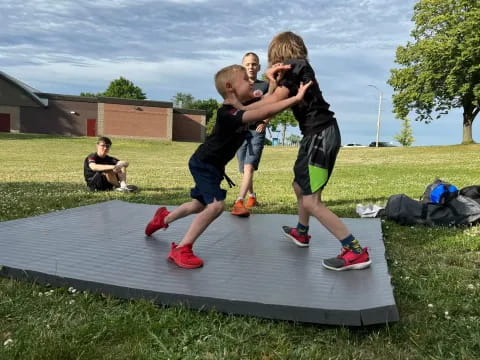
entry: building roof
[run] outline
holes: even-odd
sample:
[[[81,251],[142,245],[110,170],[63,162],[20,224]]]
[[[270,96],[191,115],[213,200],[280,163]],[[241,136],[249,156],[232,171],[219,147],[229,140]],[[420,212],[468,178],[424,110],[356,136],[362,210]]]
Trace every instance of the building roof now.
[[[48,99],[45,99],[38,96],[37,93],[41,93],[39,91],[34,88],[7,74],[1,71],[0,72],[0,78],[2,78],[16,87],[25,94],[38,104],[41,106],[46,107],[48,106]]]

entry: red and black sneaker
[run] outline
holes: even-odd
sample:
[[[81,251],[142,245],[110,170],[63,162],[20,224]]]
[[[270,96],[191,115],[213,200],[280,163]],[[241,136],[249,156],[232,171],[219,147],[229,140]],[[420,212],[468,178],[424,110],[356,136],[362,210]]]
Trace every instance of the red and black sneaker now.
[[[299,234],[296,228],[292,228],[288,226],[282,226],[282,232],[284,236],[292,240],[297,246],[302,247],[308,247],[311,236],[309,235],[303,235],[303,236]]]
[[[148,236],[152,235],[154,232],[160,229],[167,229],[169,225],[164,223],[165,218],[169,213],[169,211],[164,207],[162,207],[157,210],[152,219],[147,225],[145,229],[145,234]]]
[[[171,243],[171,250],[168,256],[168,260],[173,262],[180,267],[192,269],[193,268],[198,268],[203,266],[203,260],[195,255],[193,253],[192,248],[192,244],[188,244],[181,247],[178,247],[176,243]]]
[[[371,264],[371,260],[370,260],[367,247],[365,247],[360,254],[358,254],[347,248],[342,248],[341,254],[334,258],[324,259],[322,263],[325,268],[336,271],[353,270],[358,270],[368,268]]]

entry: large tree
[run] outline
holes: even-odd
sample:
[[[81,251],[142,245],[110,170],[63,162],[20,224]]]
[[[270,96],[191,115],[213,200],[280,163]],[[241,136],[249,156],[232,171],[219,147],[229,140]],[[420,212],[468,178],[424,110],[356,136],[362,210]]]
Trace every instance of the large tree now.
[[[111,81],[108,88],[103,92],[96,93],[86,92],[81,92],[79,96],[95,97],[99,97],[103,96],[108,97],[112,97],[143,100],[146,99],[146,95],[140,87],[135,86],[133,82],[122,77]]]
[[[108,97],[112,97],[132,99],[138,99],[142,100],[147,98],[144,92],[137,86],[135,86],[133,82],[122,77],[112,81],[109,86],[105,92],[99,95]]]
[[[442,116],[454,108],[463,108],[463,144],[473,143],[472,124],[480,108],[480,1],[472,0],[420,0],[414,7],[413,19],[416,28],[410,33],[415,42],[408,42],[406,46],[398,46],[395,61],[403,67],[392,70],[388,83],[394,88],[393,101],[395,114],[401,119],[405,119],[411,110],[415,111],[415,120],[429,122]]]

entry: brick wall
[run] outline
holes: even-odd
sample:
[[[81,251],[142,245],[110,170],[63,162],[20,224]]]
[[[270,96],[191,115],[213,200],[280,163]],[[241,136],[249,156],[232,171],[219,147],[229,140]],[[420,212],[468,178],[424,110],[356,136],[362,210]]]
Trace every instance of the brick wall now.
[[[169,130],[169,122],[171,122],[171,108],[154,107],[133,105],[103,103],[103,134],[115,136],[130,137],[155,138],[171,140],[171,134]]]
[[[179,109],[174,109],[173,116],[173,122],[172,133],[174,141],[179,141],[202,142],[205,140],[205,129],[206,118],[205,114],[197,114],[193,111],[183,111]]]

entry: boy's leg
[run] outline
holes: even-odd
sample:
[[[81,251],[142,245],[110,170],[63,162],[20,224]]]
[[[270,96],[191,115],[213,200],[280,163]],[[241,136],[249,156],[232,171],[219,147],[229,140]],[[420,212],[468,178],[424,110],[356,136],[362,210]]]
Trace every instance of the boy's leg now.
[[[170,223],[174,222],[176,220],[198,212],[202,211],[205,207],[201,202],[196,199],[192,199],[192,201],[183,204],[178,207],[171,212],[170,212],[164,207],[159,208],[155,213],[152,219],[147,225],[144,233],[148,236],[152,235],[154,232],[160,229],[167,229]]]
[[[120,178],[118,173],[116,173],[112,170],[108,171],[105,171],[103,172],[108,182],[114,186],[115,187],[119,187],[120,185]]]
[[[196,215],[191,224],[184,237],[178,245],[180,247],[186,245],[193,244],[196,240],[213,221],[221,214],[224,209],[224,201],[219,201],[215,200],[215,201],[209,204],[200,212]]]
[[[232,210],[232,215],[243,216],[249,216],[250,214],[248,210],[257,204],[253,186],[253,182],[254,172],[257,170],[263,150],[264,146],[265,132],[259,133],[254,130],[249,130],[246,135],[246,139],[238,151],[237,156],[239,164],[239,170],[243,175],[238,197]],[[248,193],[249,196],[246,202],[245,199]]]
[[[253,165],[251,164],[244,164],[242,182],[240,186],[239,194],[239,198],[240,198],[244,199],[248,191],[251,195],[253,192],[253,180],[254,172],[255,170]]]
[[[337,215],[327,208],[321,200],[321,191],[310,195],[303,196],[303,205],[311,215],[316,217],[321,223],[328,230],[342,243],[342,250],[341,254],[333,258],[323,260],[323,266],[331,270],[339,271],[355,269],[363,269],[369,267],[371,263],[367,248],[362,248],[355,238]]]
[[[308,234],[309,224],[309,219],[310,215],[303,205],[303,194],[302,190],[299,185],[294,181],[292,185],[295,192],[297,198],[298,216],[298,222],[297,226],[293,228],[288,226],[283,226],[282,230],[285,236],[293,241],[297,246],[304,247],[308,247],[311,238]]]
[[[325,205],[321,200],[321,189],[315,193],[310,195],[304,195],[301,201],[303,209],[313,216],[330,232],[339,240],[346,238],[350,233],[346,226],[344,224],[339,217],[330,210]]]
[[[103,172],[95,172],[94,176],[91,178],[89,182],[87,182],[87,185],[91,191],[101,191],[112,190],[114,186],[114,185],[110,183],[107,179],[107,178]]]
[[[249,132],[246,133],[246,138],[240,147],[237,152],[237,157],[239,168],[239,172],[242,173],[242,181],[240,186],[239,195],[236,200],[233,206],[231,213],[233,215],[244,217],[248,217],[251,213],[245,208],[244,199],[249,186],[248,181],[249,175],[245,173],[245,162],[248,150],[250,146],[250,141],[251,137]]]
[[[206,206],[201,212],[196,215],[182,241],[178,244],[172,243],[170,252],[168,256],[168,259],[180,267],[187,268],[197,268],[203,266],[203,260],[195,255],[192,250],[193,244],[204,231],[222,212],[224,208],[224,200],[219,201],[215,200]]]

